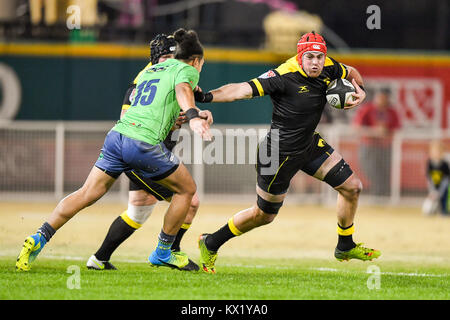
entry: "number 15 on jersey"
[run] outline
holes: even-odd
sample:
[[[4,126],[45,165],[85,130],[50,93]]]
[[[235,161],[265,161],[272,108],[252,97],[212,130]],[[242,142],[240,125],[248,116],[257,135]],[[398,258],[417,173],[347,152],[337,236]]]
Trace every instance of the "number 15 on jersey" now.
[[[132,105],[132,106],[136,106],[139,104],[143,106],[145,106],[149,105],[153,102],[157,89],[156,84],[161,80],[159,79],[151,79],[153,80],[143,81],[137,88],[137,94]]]

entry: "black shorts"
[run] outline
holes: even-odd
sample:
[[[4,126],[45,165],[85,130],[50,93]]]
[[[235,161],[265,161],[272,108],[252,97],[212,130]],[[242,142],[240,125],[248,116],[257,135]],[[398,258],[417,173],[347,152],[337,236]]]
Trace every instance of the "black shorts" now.
[[[145,178],[141,177],[132,170],[125,173],[130,180],[130,184],[129,189],[131,191],[143,190],[154,196],[154,197],[160,201],[170,201],[170,198],[173,196],[174,192],[159,184],[150,179]]]
[[[315,133],[311,144],[308,149],[299,155],[291,156],[285,156],[279,155],[278,159],[279,159],[277,168],[268,169],[272,163],[263,163],[260,158],[260,152],[258,152],[257,157],[256,172],[257,170],[257,185],[266,192],[276,195],[286,193],[289,187],[291,180],[296,173],[301,170],[311,176],[315,174],[320,167],[331,154],[335,150],[317,133]]]

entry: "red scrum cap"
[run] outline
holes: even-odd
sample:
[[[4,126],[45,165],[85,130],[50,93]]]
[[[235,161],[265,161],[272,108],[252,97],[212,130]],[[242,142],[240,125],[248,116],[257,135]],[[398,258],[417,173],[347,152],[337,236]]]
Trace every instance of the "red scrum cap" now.
[[[326,43],[322,36],[313,31],[303,35],[300,39],[297,44],[297,59],[301,68],[302,66],[302,58],[303,54],[309,51],[316,51],[323,52],[326,56],[327,50]]]

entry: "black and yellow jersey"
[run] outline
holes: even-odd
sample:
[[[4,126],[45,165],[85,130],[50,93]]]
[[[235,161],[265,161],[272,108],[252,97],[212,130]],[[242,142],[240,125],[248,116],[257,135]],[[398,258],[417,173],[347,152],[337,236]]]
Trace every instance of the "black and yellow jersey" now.
[[[428,159],[427,168],[427,175],[430,182],[436,189],[440,188],[442,183],[448,183],[448,181],[450,177],[450,169],[446,161],[442,160],[437,162],[429,160]]]
[[[347,66],[340,63],[330,57],[326,57],[324,67],[319,77],[315,78],[309,77],[299,65],[296,56],[294,56],[278,67],[265,73],[257,78],[253,79],[248,82],[252,88],[254,97],[259,96],[270,95],[273,105],[271,129],[279,129],[279,151],[281,155],[294,155],[303,153],[310,145],[316,128],[320,120],[326,101],[326,88],[331,81],[338,78],[346,78],[348,74]]]

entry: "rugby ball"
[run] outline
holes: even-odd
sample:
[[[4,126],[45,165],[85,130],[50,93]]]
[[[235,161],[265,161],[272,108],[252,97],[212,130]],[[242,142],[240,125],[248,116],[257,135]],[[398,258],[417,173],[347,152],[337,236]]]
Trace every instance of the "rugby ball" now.
[[[326,98],[328,103],[333,107],[337,109],[342,109],[353,99],[352,92],[356,92],[355,88],[349,80],[339,78],[332,81],[328,86],[326,92]]]

